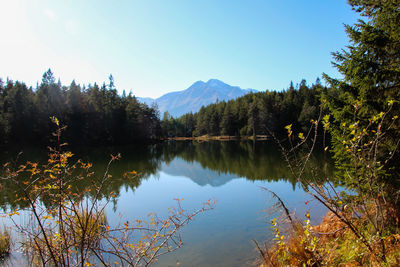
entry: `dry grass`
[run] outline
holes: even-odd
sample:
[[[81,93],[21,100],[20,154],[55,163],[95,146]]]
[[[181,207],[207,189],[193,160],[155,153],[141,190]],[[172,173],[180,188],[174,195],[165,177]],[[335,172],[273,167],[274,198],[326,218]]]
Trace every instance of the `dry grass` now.
[[[264,256],[257,261],[256,260],[256,265],[261,266],[318,266],[322,263],[317,251],[313,250],[310,245],[307,241],[307,237],[304,232],[303,226],[300,224],[295,224],[295,230],[292,230],[289,236],[283,238],[281,243],[274,244],[273,246],[268,247],[263,250]]]
[[[63,253],[60,251],[64,249],[69,246],[70,252],[77,251],[81,245],[95,248],[100,244],[107,222],[105,213],[93,211],[91,214],[88,210],[83,210],[75,213],[65,214],[64,221],[64,228],[63,232],[65,236],[61,237],[59,232],[52,229],[47,229],[46,233],[47,241],[52,249],[58,253]],[[50,251],[43,234],[39,234],[23,238],[22,243],[22,247],[28,257],[27,260],[30,266],[40,266],[44,265],[42,255],[49,254]]]
[[[377,259],[375,254],[371,254],[368,250],[342,222],[332,213],[328,212],[320,225],[315,226],[308,228],[298,222],[281,242],[275,238],[276,242],[272,245],[261,250],[259,249],[261,257],[255,264],[259,266],[381,266],[382,262]],[[387,262],[383,266],[400,266],[400,235],[397,230],[392,232],[385,237],[386,254]],[[364,231],[364,235],[370,238],[375,238],[370,233],[370,225],[366,224],[366,220],[360,219],[357,223]],[[316,242],[314,245],[310,244],[311,239]],[[310,235],[308,235],[307,229],[309,229]]]
[[[72,216],[72,223],[69,227],[69,231],[74,234],[74,238],[76,243],[81,243],[84,238],[86,242],[90,242],[96,244],[100,241],[102,232],[104,231],[104,227],[106,226],[107,222],[106,216],[104,212],[94,212],[91,214],[86,210],[82,212],[81,211],[76,214]]]

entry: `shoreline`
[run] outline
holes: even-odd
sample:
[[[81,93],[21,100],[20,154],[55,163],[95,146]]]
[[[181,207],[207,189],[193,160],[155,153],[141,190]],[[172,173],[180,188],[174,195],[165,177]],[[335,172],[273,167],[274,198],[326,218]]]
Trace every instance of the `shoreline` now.
[[[204,136],[192,137],[170,137],[161,139],[161,140],[166,141],[236,141],[247,140],[262,141],[269,140],[269,139],[267,135],[256,135],[255,138],[252,136],[216,136],[202,135]]]

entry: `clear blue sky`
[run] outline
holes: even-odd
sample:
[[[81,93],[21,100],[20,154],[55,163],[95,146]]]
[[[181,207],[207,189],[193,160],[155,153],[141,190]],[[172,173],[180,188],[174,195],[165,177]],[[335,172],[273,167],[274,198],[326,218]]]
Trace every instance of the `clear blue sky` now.
[[[324,72],[334,76],[338,75],[331,65],[331,52],[344,48],[349,43],[342,23],[353,24],[358,18],[344,0],[197,0],[89,1],[73,0],[65,1],[5,0],[0,2],[0,31],[2,35],[0,46],[0,77],[24,81],[30,86],[41,80],[42,74],[50,67],[63,84],[69,84],[74,79],[81,84],[107,81],[109,73],[113,74],[117,88],[142,97],[158,97],[167,92],[185,89],[197,80],[219,79],[229,84],[246,88],[280,90],[287,88],[292,79],[296,84],[304,77],[310,84]]]

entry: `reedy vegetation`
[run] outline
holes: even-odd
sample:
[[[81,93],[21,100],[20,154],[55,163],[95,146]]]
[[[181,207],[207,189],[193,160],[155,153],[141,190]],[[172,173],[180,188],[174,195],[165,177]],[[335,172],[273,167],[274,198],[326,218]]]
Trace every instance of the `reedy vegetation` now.
[[[4,226],[3,230],[0,230],[0,259],[5,257],[9,255],[11,248],[12,241],[11,238],[10,230],[5,227]]]

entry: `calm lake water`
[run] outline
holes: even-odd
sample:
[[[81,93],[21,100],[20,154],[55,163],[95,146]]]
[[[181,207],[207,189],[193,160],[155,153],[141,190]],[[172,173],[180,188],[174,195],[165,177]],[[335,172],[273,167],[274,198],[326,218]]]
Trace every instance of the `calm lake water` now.
[[[92,162],[96,173],[103,173],[109,159],[109,154],[118,152],[122,153],[122,159],[111,166],[113,178],[103,192],[104,196],[114,191],[117,196],[107,207],[106,212],[108,221],[111,225],[119,223],[121,216],[123,221],[132,221],[145,218],[151,212],[156,212],[159,217],[168,216],[168,208],[175,205],[175,198],[183,198],[182,205],[185,210],[192,211],[201,208],[203,203],[211,199],[217,202],[214,209],[200,214],[181,231],[184,247],[177,251],[161,257],[156,266],[242,266],[251,265],[257,256],[252,240],[256,239],[260,242],[269,242],[272,238],[270,220],[280,214],[267,211],[276,203],[262,187],[266,187],[279,195],[291,210],[296,212],[297,216],[302,219],[309,208],[314,223],[319,222],[326,211],[316,203],[304,204],[310,198],[296,182],[292,180],[289,171],[276,146],[268,142],[172,142],[160,144],[141,146],[71,150],[85,160]],[[0,203],[4,208],[11,201],[13,190],[0,190]],[[26,152],[21,159],[44,158],[46,153],[37,152]],[[123,172],[135,170],[139,173],[138,179],[124,179]],[[12,152],[2,155],[3,159],[12,156]]]

